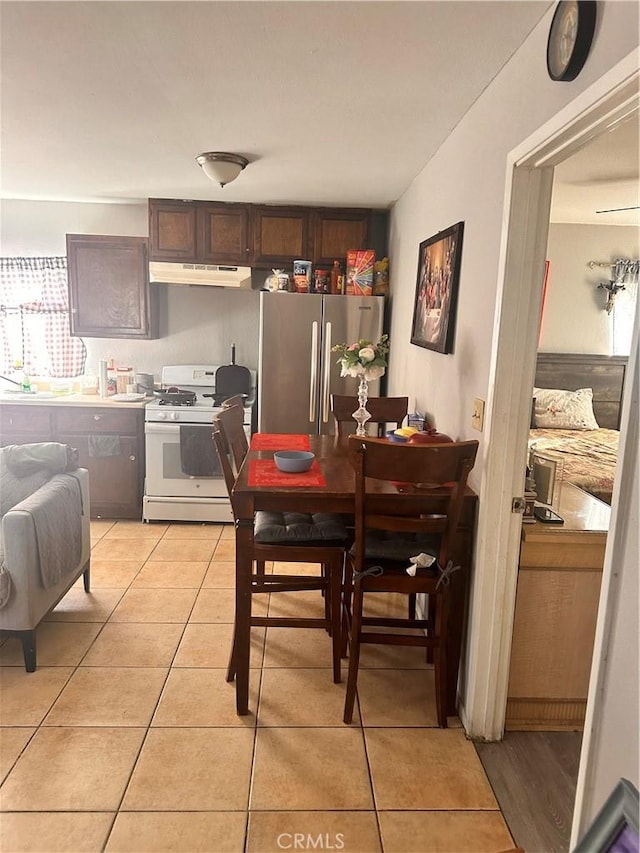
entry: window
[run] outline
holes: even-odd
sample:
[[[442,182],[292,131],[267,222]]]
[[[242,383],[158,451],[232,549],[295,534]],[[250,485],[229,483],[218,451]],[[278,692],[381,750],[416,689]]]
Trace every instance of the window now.
[[[20,359],[26,372],[31,375],[58,377],[76,376],[83,372],[86,358],[86,349],[82,339],[70,336],[66,257],[8,258],[0,258],[0,373],[12,372],[15,361]]]
[[[638,281],[639,261],[633,261],[617,260],[614,270],[614,281],[624,284],[624,288],[617,292],[611,313],[612,345],[612,355],[629,355],[631,348],[634,320],[637,308]]]

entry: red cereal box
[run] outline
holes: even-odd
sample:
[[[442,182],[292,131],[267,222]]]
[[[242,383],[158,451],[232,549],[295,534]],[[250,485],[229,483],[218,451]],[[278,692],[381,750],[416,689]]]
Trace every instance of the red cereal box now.
[[[365,250],[348,250],[346,260],[346,295],[367,296],[371,296],[373,292],[373,276],[375,260],[375,251],[370,249]]]

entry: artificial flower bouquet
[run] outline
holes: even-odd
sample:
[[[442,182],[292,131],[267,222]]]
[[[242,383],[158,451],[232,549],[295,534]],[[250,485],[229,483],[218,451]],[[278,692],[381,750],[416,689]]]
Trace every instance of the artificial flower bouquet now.
[[[389,342],[388,335],[384,334],[377,343],[362,339],[351,344],[339,344],[332,347],[332,351],[340,353],[341,376],[362,377],[370,381],[380,378],[384,375],[387,364],[387,355],[389,351]]]

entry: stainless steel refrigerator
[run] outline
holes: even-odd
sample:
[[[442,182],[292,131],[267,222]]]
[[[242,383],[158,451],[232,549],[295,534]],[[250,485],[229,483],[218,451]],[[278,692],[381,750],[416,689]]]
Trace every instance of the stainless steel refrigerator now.
[[[331,351],[332,346],[339,343],[352,343],[362,338],[376,342],[382,334],[384,305],[384,297],[363,297],[272,292],[261,292],[258,379],[258,427],[261,432],[333,434],[334,430],[330,407],[330,394],[357,395],[358,380],[351,377],[340,378],[339,354]],[[370,396],[379,395],[380,380],[369,382]]]

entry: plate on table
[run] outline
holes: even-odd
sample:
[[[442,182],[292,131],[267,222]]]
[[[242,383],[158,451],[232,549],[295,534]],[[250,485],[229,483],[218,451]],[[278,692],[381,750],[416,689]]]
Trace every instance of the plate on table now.
[[[112,395],[109,399],[115,402],[139,402],[145,399],[145,394],[137,393],[124,393],[122,394],[118,394]]]
[[[394,431],[388,431],[386,434],[387,439],[393,442],[400,443],[405,443],[408,441],[408,437],[406,436],[396,434]]]

